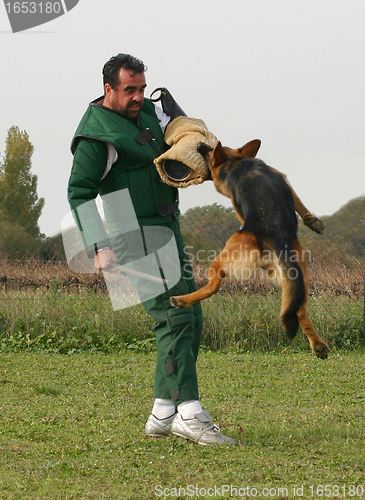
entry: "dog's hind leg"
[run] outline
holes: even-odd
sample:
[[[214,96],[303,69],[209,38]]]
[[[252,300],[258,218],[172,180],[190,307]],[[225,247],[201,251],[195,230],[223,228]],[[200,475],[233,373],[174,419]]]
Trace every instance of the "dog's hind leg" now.
[[[221,281],[225,276],[225,272],[224,265],[221,259],[221,254],[213,261],[208,270],[208,284],[202,288],[192,293],[186,295],[171,297],[170,302],[173,306],[179,308],[183,308],[188,307],[199,301],[203,300],[208,297],[218,292],[220,287]]]
[[[232,235],[227,242],[223,250],[212,263],[208,270],[208,284],[197,291],[186,295],[170,297],[170,301],[172,305],[178,308],[183,308],[193,305],[195,302],[200,301],[218,292],[223,278],[228,277],[236,281],[240,281],[252,275],[252,271],[259,257],[260,253],[255,244],[257,239],[251,234],[238,231]]]
[[[326,344],[316,332],[313,325],[310,320],[307,312],[306,303],[297,311],[298,320],[301,327],[308,339],[312,350],[317,357],[323,359],[327,359],[330,351],[329,347]]]
[[[307,337],[309,341],[312,350],[318,358],[325,359],[327,358],[330,351],[329,347],[327,345],[315,330],[313,324],[309,318],[307,310],[308,294],[308,282],[306,266],[302,248],[297,240],[296,245],[296,250],[298,258],[298,262],[302,270],[304,278],[305,286],[305,294],[306,292],[305,300],[302,306],[298,309],[297,314],[298,320],[301,327],[304,333]]]

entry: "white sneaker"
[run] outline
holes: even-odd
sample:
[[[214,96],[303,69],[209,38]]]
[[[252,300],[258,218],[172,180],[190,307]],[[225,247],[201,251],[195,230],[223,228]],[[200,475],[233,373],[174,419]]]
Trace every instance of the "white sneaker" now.
[[[237,445],[236,441],[228,437],[221,434],[219,426],[213,422],[208,410],[203,410],[203,412],[195,415],[193,419],[184,420],[178,412],[171,425],[171,432],[175,435],[195,442],[202,445],[223,444]]]
[[[167,436],[172,434],[171,429],[171,425],[176,415],[176,413],[171,416],[167,418],[163,419],[157,419],[152,413],[149,417],[145,425],[145,434],[150,437],[160,437]]]

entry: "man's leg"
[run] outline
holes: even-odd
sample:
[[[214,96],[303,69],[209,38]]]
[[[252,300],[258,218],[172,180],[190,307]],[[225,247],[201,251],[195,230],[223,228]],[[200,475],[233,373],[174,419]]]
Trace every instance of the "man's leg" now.
[[[178,221],[166,225],[174,232],[180,262],[181,278],[177,284],[160,296],[143,303],[146,310],[157,322],[155,326],[156,343],[158,352],[157,356],[154,398],[172,399],[177,406],[182,401],[199,399],[196,369],[196,361],[198,354],[203,324],[202,310],[200,304],[185,310],[178,310],[170,305],[170,299],[178,290],[184,295],[197,289],[192,268],[180,231]]]
[[[181,269],[181,278],[177,285],[162,295],[144,304],[146,311],[158,320],[155,329],[158,353],[157,357],[154,394],[155,398],[154,409],[158,411],[161,401],[172,411],[171,401],[177,407],[177,414],[169,417],[163,414],[164,418],[159,419],[152,413],[148,419],[145,429],[146,435],[158,437],[173,434],[191,440],[203,445],[218,444],[237,444],[234,440],[221,434],[218,424],[214,424],[208,411],[202,409],[199,399],[196,365],[203,325],[201,304],[199,303],[189,308],[178,311],[186,314],[178,314],[176,308],[171,307],[170,298],[178,291],[183,294],[190,293],[197,289],[192,269],[177,223],[169,226],[174,232],[179,254]]]

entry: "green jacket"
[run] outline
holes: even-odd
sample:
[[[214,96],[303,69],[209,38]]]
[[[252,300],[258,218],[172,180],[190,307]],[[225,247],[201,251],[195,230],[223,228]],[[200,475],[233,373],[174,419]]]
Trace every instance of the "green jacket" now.
[[[84,240],[84,244],[90,256],[99,248],[111,244],[94,202],[97,195],[104,195],[127,188],[129,192],[138,221],[140,225],[156,225],[170,222],[176,218],[178,194],[176,189],[162,182],[152,161],[167,149],[160,124],[155,112],[153,103],[149,99],[145,99],[137,120],[127,119],[117,112],[98,104],[99,99],[90,104],[77,129],[71,144],[71,150],[74,156],[73,165],[68,187],[68,200]],[[110,149],[117,154],[117,159],[108,171],[108,159],[110,164]],[[107,206],[104,213],[108,213]]]

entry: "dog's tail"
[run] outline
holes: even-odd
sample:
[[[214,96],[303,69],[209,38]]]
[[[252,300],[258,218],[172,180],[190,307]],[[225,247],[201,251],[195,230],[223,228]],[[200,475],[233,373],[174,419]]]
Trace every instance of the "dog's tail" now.
[[[306,299],[306,294],[304,277],[303,272],[292,250],[288,250],[288,246],[284,245],[284,252],[281,246],[281,251],[277,253],[278,261],[281,271],[282,302],[281,309],[281,322],[288,338],[293,340],[298,330],[299,324],[297,314],[297,312],[304,303]]]

